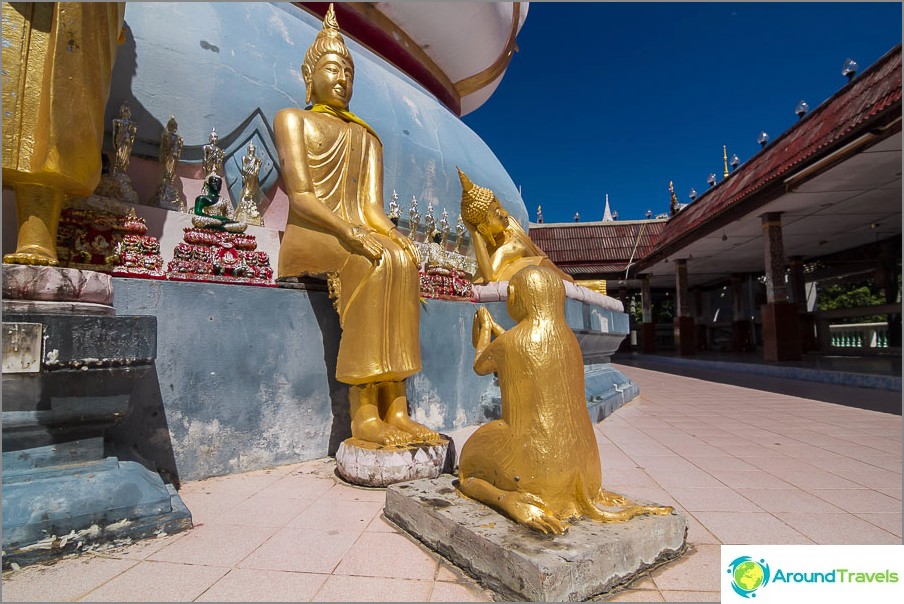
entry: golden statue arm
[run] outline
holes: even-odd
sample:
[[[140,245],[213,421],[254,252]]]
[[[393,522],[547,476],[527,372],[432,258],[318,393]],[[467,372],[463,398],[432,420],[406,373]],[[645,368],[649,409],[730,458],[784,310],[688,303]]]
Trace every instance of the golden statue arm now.
[[[488,283],[494,280],[495,271],[487,248],[487,244],[482,234],[478,231],[474,225],[466,220],[462,220],[469,231],[478,267],[478,275],[474,278],[473,283],[478,284]]]
[[[486,307],[480,307],[475,314],[472,332],[472,339],[475,349],[474,371],[479,375],[486,375],[496,370],[496,364],[494,356],[495,347],[491,338],[501,336],[505,331],[493,319]]]
[[[372,261],[378,261],[383,252],[383,247],[365,228],[349,223],[325,206],[315,193],[307,164],[307,155],[304,137],[304,117],[299,110],[287,109],[277,113],[274,122],[274,131],[284,184],[288,193],[290,209],[309,227],[335,236],[344,247],[353,253],[363,255]]]

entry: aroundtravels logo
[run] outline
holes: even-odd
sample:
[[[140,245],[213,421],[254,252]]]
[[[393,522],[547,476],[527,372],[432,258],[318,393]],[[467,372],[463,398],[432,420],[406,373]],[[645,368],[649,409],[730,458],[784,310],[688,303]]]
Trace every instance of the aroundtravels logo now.
[[[740,556],[732,561],[727,568],[727,573],[732,576],[731,584],[734,591],[739,595],[746,598],[756,597],[756,591],[768,584],[770,577],[770,568],[764,559],[756,561],[749,556]]]

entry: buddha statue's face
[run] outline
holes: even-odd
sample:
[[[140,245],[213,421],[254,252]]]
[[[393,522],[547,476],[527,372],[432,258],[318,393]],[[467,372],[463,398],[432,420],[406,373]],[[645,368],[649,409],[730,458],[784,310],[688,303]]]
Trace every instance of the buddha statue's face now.
[[[342,56],[332,53],[326,53],[317,61],[310,79],[311,95],[313,102],[327,105],[337,109],[343,110],[347,108],[352,94],[354,71],[352,64]]]
[[[486,235],[494,236],[503,232],[509,225],[509,214],[502,206],[498,200],[494,198],[488,208],[485,221],[480,228]]]

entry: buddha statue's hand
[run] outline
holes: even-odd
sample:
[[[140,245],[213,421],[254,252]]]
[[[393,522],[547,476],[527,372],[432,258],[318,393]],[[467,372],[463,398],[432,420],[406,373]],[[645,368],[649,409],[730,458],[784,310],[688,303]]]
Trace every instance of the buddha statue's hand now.
[[[343,241],[343,245],[353,254],[362,255],[375,264],[379,263],[383,253],[383,247],[370,231],[364,227],[357,225],[353,225],[350,229]]]
[[[389,238],[404,249],[411,257],[415,264],[419,265],[421,260],[419,251],[413,241],[399,232],[397,228],[394,228],[389,231]]]

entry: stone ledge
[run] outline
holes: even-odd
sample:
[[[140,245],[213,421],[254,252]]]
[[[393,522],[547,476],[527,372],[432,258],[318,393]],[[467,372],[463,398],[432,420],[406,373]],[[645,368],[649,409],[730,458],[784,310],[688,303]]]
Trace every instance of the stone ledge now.
[[[681,555],[685,548],[687,520],[677,513],[667,516],[641,516],[626,523],[604,524],[583,520],[571,526],[566,535],[546,536],[515,523],[486,506],[463,496],[456,488],[457,479],[445,474],[436,479],[416,481],[388,486],[384,514],[390,520],[432,549],[466,571],[502,598],[517,601],[581,601],[612,590],[649,568]]]

